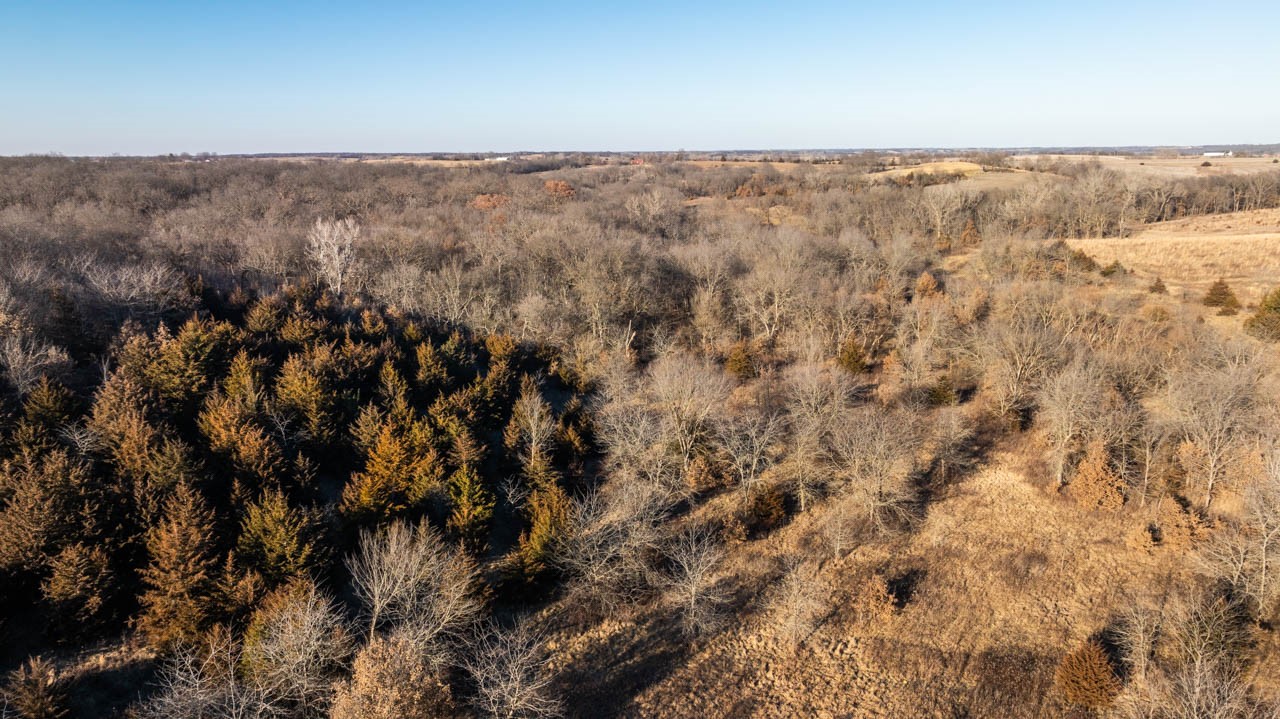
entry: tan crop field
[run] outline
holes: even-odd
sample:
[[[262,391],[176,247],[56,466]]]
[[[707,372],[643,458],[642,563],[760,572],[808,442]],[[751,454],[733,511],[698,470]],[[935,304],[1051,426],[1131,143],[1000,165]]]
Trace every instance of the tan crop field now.
[[[760,160],[687,160],[679,163],[701,169],[730,168],[771,169],[784,173],[793,173],[799,170],[806,169],[825,171],[839,170],[848,167],[835,162],[766,161]]]
[[[1155,178],[1194,177],[1237,174],[1250,174],[1280,170],[1279,158],[1269,156],[1259,157],[1221,157],[1183,156],[1172,158],[1122,156],[1068,155],[1019,155],[1011,158],[1014,163],[1041,160],[1060,160],[1082,162],[1096,161],[1104,167],[1142,176]]]

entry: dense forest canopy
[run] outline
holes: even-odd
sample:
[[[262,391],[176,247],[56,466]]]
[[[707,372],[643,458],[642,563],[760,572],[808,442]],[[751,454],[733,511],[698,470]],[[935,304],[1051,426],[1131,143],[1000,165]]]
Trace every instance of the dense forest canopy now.
[[[1116,263],[1104,267],[1065,240],[1122,236],[1158,221],[1280,208],[1280,172],[1166,178],[1132,175],[1094,163],[984,155],[973,165],[1018,181],[977,186],[965,172],[903,172],[861,159],[840,164],[678,162],[592,164],[589,157],[445,167],[406,162],[0,158],[0,657],[11,670],[0,715],[186,717],[664,716],[664,703],[697,695],[712,715],[736,715],[699,687],[719,671],[698,655],[766,645],[815,663],[832,632],[868,666],[916,666],[896,694],[849,679],[797,698],[760,695],[760,712],[888,710],[927,716],[1065,716],[1083,708],[1136,717],[1266,716],[1279,698],[1280,448],[1274,342],[1280,338],[1280,290],[1241,301],[1225,280],[1191,302]],[[991,496],[1044,512],[1042,527],[1064,527],[1054,548],[996,546]],[[961,604],[985,560],[999,561],[1010,607],[1035,600],[1033,611]],[[1007,629],[1007,647],[943,620],[956,616]]]

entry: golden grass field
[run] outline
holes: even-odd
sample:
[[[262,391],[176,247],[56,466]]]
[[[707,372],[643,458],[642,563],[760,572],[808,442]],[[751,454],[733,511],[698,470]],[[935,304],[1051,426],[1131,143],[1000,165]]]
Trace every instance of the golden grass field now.
[[[803,168],[808,168],[820,171],[832,171],[845,167],[838,163],[823,162],[773,161],[741,160],[688,160],[680,162],[682,164],[705,169],[712,168],[739,167],[763,169],[767,167],[782,173],[792,173]]]
[[[729,561],[726,581],[741,595],[755,597],[738,625],[705,641],[681,641],[670,617],[654,607],[606,620],[584,632],[568,632],[554,637],[555,660],[564,677],[587,695],[617,691],[605,678],[581,669],[603,653],[625,668],[652,667],[652,673],[621,716],[672,719],[694,715],[709,718],[813,717],[871,719],[968,717],[992,701],[988,693],[1013,671],[1027,674],[1017,696],[1004,699],[1022,710],[1017,716],[1073,716],[1047,684],[1061,647],[1082,643],[1089,629],[1104,626],[1121,608],[1157,601],[1151,588],[1188,580],[1184,546],[1148,547],[1142,539],[1156,509],[1125,516],[1086,511],[1032,482],[1023,456],[999,452],[993,464],[938,501],[915,533],[901,535],[882,545],[860,546],[845,556],[826,556],[819,537],[823,508],[803,516],[771,536],[737,548]],[[787,644],[769,607],[770,587],[790,560],[809,556],[814,573],[811,590],[833,608],[799,647]],[[896,608],[878,602],[868,590],[870,579],[903,575],[926,566],[913,599]]]
[[[971,175],[955,184],[960,188],[976,191],[1003,190],[1016,188],[1039,179],[1046,179],[1052,181],[1063,180],[1062,176],[1049,173],[1020,170],[1002,172],[984,171],[980,173]]]
[[[963,174],[970,177],[983,173],[982,166],[973,162],[957,160],[946,160],[940,161],[923,163],[916,165],[906,165],[874,174],[878,178],[892,178],[915,174]]]
[[[1072,246],[1084,251],[1103,264],[1116,260],[1143,278],[1161,277],[1173,292],[1200,293],[1219,277],[1227,280],[1245,305],[1255,303],[1280,281],[1280,209],[1263,210],[1196,217],[1148,225],[1129,237],[1074,240]]]
[[[912,174],[963,174],[965,178],[955,183],[946,183],[968,190],[976,191],[1001,190],[1018,187],[1037,178],[1057,178],[1058,176],[1046,173],[1017,169],[1005,171],[987,171],[978,163],[956,160],[947,160],[900,167],[871,175],[872,180],[883,181]]]

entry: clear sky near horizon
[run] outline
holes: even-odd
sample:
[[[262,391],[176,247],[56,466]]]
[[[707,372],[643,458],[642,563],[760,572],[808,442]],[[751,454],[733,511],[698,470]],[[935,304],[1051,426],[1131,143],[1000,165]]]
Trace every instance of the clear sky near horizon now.
[[[126,154],[351,151],[377,152],[1003,146],[1048,146],[1280,142],[1280,1],[1244,0],[1228,4],[1181,0],[898,2],[554,2],[173,2],[10,0],[0,3],[0,153]]]

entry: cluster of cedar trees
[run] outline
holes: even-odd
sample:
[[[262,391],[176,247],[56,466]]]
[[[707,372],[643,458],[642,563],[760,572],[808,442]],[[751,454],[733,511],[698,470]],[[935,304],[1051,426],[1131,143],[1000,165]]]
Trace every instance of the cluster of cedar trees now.
[[[567,485],[582,480],[591,446],[580,393],[551,351],[502,336],[447,332],[386,311],[345,307],[307,285],[256,298],[238,292],[222,299],[205,292],[198,314],[181,324],[149,332],[128,324],[111,347],[99,380],[60,384],[43,379],[4,415],[0,470],[0,602],[12,635],[18,626],[45,626],[74,643],[129,621],[160,649],[195,639],[215,624],[243,619],[268,592],[299,577],[330,578],[330,585],[344,586],[341,563],[360,530],[399,518],[429,521],[474,555],[493,559],[492,584],[499,588],[537,583],[549,571],[548,554],[567,520]]]
[[[1265,294],[1259,303],[1254,314],[1244,321],[1243,326],[1246,332],[1264,341],[1280,341],[1280,286]],[[1204,306],[1217,309],[1220,316],[1232,316],[1238,314],[1243,305],[1224,278],[1218,278],[1207,290],[1201,301]],[[1157,277],[1147,289],[1154,294],[1167,294],[1168,290],[1162,279]]]
[[[1276,288],[1265,295],[1259,304],[1255,313],[1243,323],[1244,328],[1249,334],[1267,341],[1280,340],[1280,288]],[[1229,316],[1238,314],[1242,306],[1234,292],[1226,282],[1220,278],[1212,284],[1201,301],[1206,307],[1217,308],[1219,315]]]

